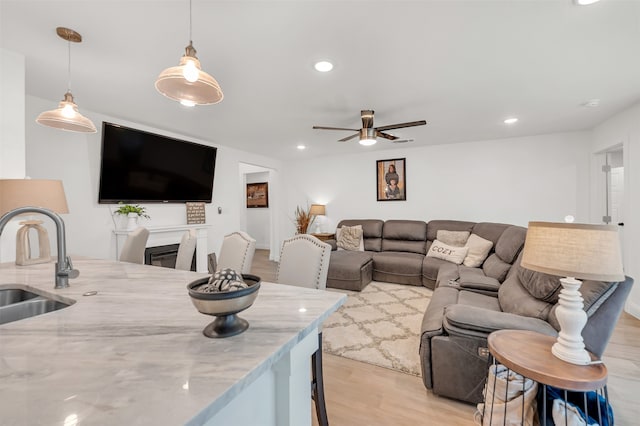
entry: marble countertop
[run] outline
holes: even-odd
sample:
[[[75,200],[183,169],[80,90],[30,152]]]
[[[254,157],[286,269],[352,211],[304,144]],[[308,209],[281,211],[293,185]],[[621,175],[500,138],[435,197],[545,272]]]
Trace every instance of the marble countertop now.
[[[198,424],[202,417],[218,412],[297,343],[322,323],[326,317],[344,302],[344,294],[262,282],[255,304],[238,315],[250,322],[250,329],[239,335],[222,339],[211,339],[204,336],[201,330],[215,318],[200,313],[193,307],[186,289],[188,283],[207,274],[149,266],[73,257],[74,265],[81,273],[66,289],[54,290],[54,263],[20,267],[9,263],[0,264],[0,288],[19,283],[65,299],[75,300],[73,305],[54,312],[0,325],[0,422],[4,425],[76,425],[173,425],[189,423]],[[88,291],[98,291],[95,296],[82,296]]]

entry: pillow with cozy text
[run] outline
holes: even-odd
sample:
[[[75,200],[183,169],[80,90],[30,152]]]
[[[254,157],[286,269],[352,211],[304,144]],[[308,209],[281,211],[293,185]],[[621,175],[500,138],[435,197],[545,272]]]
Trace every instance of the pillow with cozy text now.
[[[433,257],[448,261],[457,264],[461,264],[467,255],[468,249],[467,247],[459,247],[448,245],[438,240],[434,240],[429,249],[427,253],[427,257]]]

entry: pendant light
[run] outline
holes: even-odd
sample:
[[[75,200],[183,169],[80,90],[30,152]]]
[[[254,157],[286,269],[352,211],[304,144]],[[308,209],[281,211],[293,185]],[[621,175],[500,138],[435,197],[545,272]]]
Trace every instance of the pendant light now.
[[[56,30],[57,35],[68,42],[68,87],[63,99],[56,109],[43,112],[37,117],[36,122],[43,125],[63,130],[76,132],[95,133],[96,128],[92,121],[80,114],[70,89],[71,83],[71,42],[78,43],[82,41],[81,35],[75,31],[64,27],[58,27]]]
[[[171,99],[178,101],[185,106],[189,106],[213,104],[220,103],[223,99],[223,93],[217,81],[210,75],[201,69],[201,65],[196,55],[196,51],[193,46],[191,34],[192,28],[192,9],[190,0],[189,3],[189,44],[185,49],[185,53],[181,58],[178,66],[168,68],[161,72],[155,83],[156,89],[163,95]]]

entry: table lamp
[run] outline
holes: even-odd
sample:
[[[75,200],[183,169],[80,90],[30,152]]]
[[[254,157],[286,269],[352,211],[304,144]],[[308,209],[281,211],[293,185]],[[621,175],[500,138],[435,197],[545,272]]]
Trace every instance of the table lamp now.
[[[317,204],[312,204],[310,207],[309,214],[313,216],[315,220],[318,216],[323,216],[326,214],[325,205]],[[319,222],[320,221],[316,222],[316,233],[320,233],[321,227]]]
[[[16,208],[25,206],[46,208],[56,213],[68,213],[68,208],[62,182],[58,180],[26,179],[0,179],[0,217]],[[38,220],[27,220],[19,223],[23,226],[18,229],[16,240],[16,265],[27,265],[50,262],[50,245],[47,230],[40,225],[44,222]],[[29,232],[32,228],[37,232],[39,252],[39,258],[32,258],[29,240]]]
[[[584,365],[591,363],[591,359],[585,348],[581,332],[587,321],[587,315],[583,308],[583,299],[579,289],[582,283],[579,279],[596,280],[608,282],[616,282],[625,280],[622,263],[620,244],[617,226],[565,223],[529,222],[521,266],[528,269],[554,275],[566,276],[560,280],[562,286],[556,314],[561,329],[556,342],[552,347],[552,352],[556,357],[573,364]]]

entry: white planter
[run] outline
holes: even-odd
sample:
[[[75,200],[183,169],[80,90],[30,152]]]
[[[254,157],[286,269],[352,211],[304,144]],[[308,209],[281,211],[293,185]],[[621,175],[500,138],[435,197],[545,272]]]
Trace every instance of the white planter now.
[[[126,227],[125,229],[128,231],[132,231],[138,227],[138,223],[139,215],[136,213],[128,213]]]

